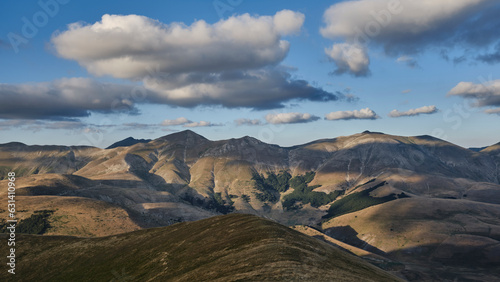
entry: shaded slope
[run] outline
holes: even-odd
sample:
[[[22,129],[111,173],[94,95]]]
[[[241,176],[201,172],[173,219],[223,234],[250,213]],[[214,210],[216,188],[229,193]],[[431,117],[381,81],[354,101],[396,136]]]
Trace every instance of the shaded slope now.
[[[495,161],[497,172],[497,178],[500,183],[500,142],[498,143],[493,145],[486,148],[481,151],[481,153],[484,153],[490,155]]]
[[[443,279],[443,273],[457,273],[458,280],[474,276],[469,274],[476,272],[475,279],[482,281],[492,281],[487,279],[483,280],[482,275],[500,275],[497,268],[500,263],[500,206],[491,204],[463,200],[433,199],[417,197],[395,200],[331,219],[323,223],[322,227],[327,235],[360,248],[372,251],[374,247],[390,258],[405,263],[420,265],[422,269],[427,269],[420,272]],[[452,267],[456,269],[446,269]]]
[[[110,237],[91,239],[64,237],[20,236],[22,241],[16,253],[19,259],[16,270],[15,281],[109,281],[113,279],[131,281],[165,281],[169,280],[184,281],[232,281],[241,280],[264,281],[274,280],[337,281],[399,281],[395,277],[365,262],[361,259],[339,250],[325,243],[273,222],[254,216],[238,214],[232,214],[189,223],[181,223],[169,227],[143,230]],[[13,277],[4,271],[0,275],[1,281],[12,281]],[[6,244],[2,244],[0,251],[6,253]]]

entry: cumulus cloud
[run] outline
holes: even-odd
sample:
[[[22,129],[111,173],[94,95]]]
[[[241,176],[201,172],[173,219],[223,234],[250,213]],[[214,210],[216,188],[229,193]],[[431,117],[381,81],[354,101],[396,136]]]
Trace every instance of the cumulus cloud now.
[[[297,33],[301,28],[305,20],[305,16],[301,13],[296,12],[289,10],[283,10],[278,12],[277,12],[273,18],[274,30],[279,34],[283,35]]]
[[[350,111],[340,111],[332,112],[328,114],[325,115],[325,119],[328,120],[344,120],[363,119],[374,120],[380,118],[374,111],[369,108],[365,108],[365,109]]]
[[[380,43],[388,53],[414,53],[429,44],[438,44],[444,46],[451,43],[468,43],[473,44],[490,43],[497,38],[499,33],[498,28],[500,21],[495,15],[499,8],[495,0],[484,0],[422,1],[402,0],[398,1],[376,0],[362,0],[337,3],[329,7],[324,14],[325,26],[321,28],[322,35],[328,38],[342,38],[352,42],[364,43],[368,41]],[[474,33],[480,33],[482,43],[473,40],[479,36]]]
[[[208,127],[217,126],[221,126],[221,124],[216,124],[209,122],[205,121],[201,121],[199,122],[193,122],[183,125],[183,127],[191,128],[196,127]]]
[[[411,110],[401,112],[401,111],[396,110],[396,109],[390,112],[388,116],[394,118],[409,116],[417,116],[423,114],[433,114],[438,112],[438,109],[433,105],[431,106],[426,106],[414,109],[409,109]]]
[[[77,23],[69,25],[67,30],[54,36],[52,41],[58,54],[64,58],[75,60],[95,75],[109,75],[120,78],[136,79],[148,76],[151,66],[158,66],[157,71],[170,74],[190,72],[194,70],[208,73],[239,69],[257,68],[281,62],[289,51],[289,42],[282,40],[282,36],[299,31],[304,21],[304,15],[284,9],[273,16],[254,17],[247,14],[231,17],[213,24],[199,20],[188,26],[182,23],[165,24],[140,15],[103,15],[101,21],[88,25]]]
[[[137,113],[133,100],[125,97],[130,97],[135,90],[134,86],[98,82],[94,80],[85,78],[64,78],[50,82],[31,84],[0,84],[0,118],[7,119],[58,119],[82,117],[89,116],[91,111],[105,113],[120,112]]]
[[[271,124],[287,124],[302,123],[306,123],[315,121],[319,119],[319,117],[312,115],[308,113],[303,113],[293,112],[291,113],[287,113],[267,114],[265,117],[266,121]]]
[[[358,1],[344,1],[331,5],[325,12],[323,16],[324,25],[320,30],[321,34],[326,38],[334,40],[343,40],[347,43],[365,46],[381,46],[388,55],[397,56],[417,54],[429,49],[442,49],[487,47],[497,43],[500,36],[500,19],[498,15],[500,8],[497,0],[473,0],[435,1],[425,0],[421,1],[407,0],[360,0]],[[496,62],[498,51],[478,57],[477,59],[488,62]]]
[[[190,123],[192,123],[193,122],[184,117],[180,117],[172,120],[167,119],[162,122],[161,125],[166,126],[171,126],[182,125]]]
[[[253,119],[239,118],[241,119],[237,119],[234,121],[238,126],[247,125],[261,125],[262,123],[262,121],[258,119]]]
[[[500,107],[500,80],[495,80],[479,84],[468,82],[461,82],[457,84],[454,88],[449,91],[448,96],[457,96],[473,100],[476,107],[486,107],[491,106],[496,107]]]
[[[335,44],[330,48],[326,48],[325,52],[329,58],[331,60],[336,64],[337,68],[333,73],[337,75],[348,73],[358,77],[361,76],[368,76],[370,73],[369,67],[370,61],[365,49],[359,45],[345,43]]]
[[[159,94],[151,98],[152,102],[187,107],[194,107],[200,105],[221,105],[228,108],[246,107],[257,109],[263,109],[282,108],[284,102],[294,100],[323,101],[334,101],[344,98],[337,95],[312,86],[305,80],[292,79],[291,75],[285,68],[275,67],[253,70],[216,73],[207,74],[193,73],[176,75],[158,78],[149,78],[144,81],[145,88]]]
[[[104,15],[100,21],[93,24],[76,23],[69,25],[67,30],[53,36],[52,41],[57,52],[63,58],[75,60],[92,74],[100,76],[105,75],[137,81],[142,81],[147,89],[155,93],[149,97],[150,102],[186,107],[194,107],[200,105],[221,105],[225,107],[248,107],[258,109],[283,108],[283,103],[294,99],[314,101],[330,101],[340,99],[336,95],[312,86],[306,81],[292,78],[291,69],[279,66],[288,53],[290,44],[283,37],[300,31],[305,19],[303,14],[287,10],[277,12],[274,16],[252,16],[247,14],[232,17],[210,24],[200,19],[189,25],[182,23],[165,24],[143,16],[133,15]]]
[[[281,108],[285,102],[293,100],[324,101],[334,101],[348,98],[339,94],[330,93],[312,86],[305,80],[292,80],[290,74],[283,70],[275,68],[257,70],[245,72],[237,72],[211,75],[212,81],[206,81],[204,76],[185,78],[191,81],[187,82],[161,79],[157,80],[150,79],[141,86],[121,84],[105,83],[86,78],[65,78],[49,82],[30,84],[0,84],[0,118],[9,119],[61,119],[83,117],[89,116],[93,112],[138,114],[137,103],[149,103],[188,107],[195,107],[201,105],[220,105],[230,108],[245,107],[259,109]],[[178,84],[171,90],[165,90],[166,84]]]

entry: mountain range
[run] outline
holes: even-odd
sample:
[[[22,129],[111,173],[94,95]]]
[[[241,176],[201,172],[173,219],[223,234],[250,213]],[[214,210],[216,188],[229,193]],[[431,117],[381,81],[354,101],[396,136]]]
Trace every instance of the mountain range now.
[[[81,146],[30,146],[15,142],[0,145],[0,180],[13,170],[16,174],[18,216],[27,222],[37,220],[44,223],[37,234],[92,237],[116,235],[121,233],[136,234],[141,229],[171,225],[181,222],[200,220],[227,213],[253,214],[287,226],[292,226],[339,248],[358,255],[404,279],[411,280],[475,279],[486,280],[497,277],[500,261],[500,143],[476,152],[430,136],[403,137],[368,131],[350,136],[318,140],[306,144],[289,147],[268,144],[251,137],[213,141],[188,130],[151,140],[126,139],[106,149]],[[0,181],[1,187],[8,187],[5,179]],[[399,265],[394,270],[386,265]],[[3,219],[7,210],[0,210]],[[6,198],[5,188],[0,196]]]

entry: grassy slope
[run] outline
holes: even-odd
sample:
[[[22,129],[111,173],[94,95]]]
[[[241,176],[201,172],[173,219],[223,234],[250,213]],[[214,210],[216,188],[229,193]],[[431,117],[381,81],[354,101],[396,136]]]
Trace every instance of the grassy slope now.
[[[444,279],[443,274],[456,273],[451,267],[462,267],[466,269],[458,276],[452,276],[451,281],[456,278],[460,281],[466,277],[483,281],[492,281],[481,276],[485,275],[500,275],[498,268],[500,261],[500,206],[463,200],[432,199],[416,197],[397,200],[374,206],[352,213],[343,215],[329,220],[323,223],[322,227],[326,234],[338,238],[343,238],[342,229],[349,227],[357,233],[357,238],[386,253],[389,258],[405,263],[420,264],[425,273]]]
[[[341,251],[325,243],[273,222],[254,216],[238,214],[231,214],[193,222],[176,224],[168,227],[142,230],[115,236],[89,239],[70,237],[48,236],[19,236],[17,254],[18,260],[15,281],[110,281],[165,281],[173,279],[177,281],[195,281],[214,280],[225,281],[248,280],[259,281],[270,280],[341,281],[398,281],[396,278],[356,257]],[[0,276],[1,281],[14,281],[6,271],[1,271]],[[6,244],[1,244],[0,253],[7,253]]]
[[[51,210],[55,212],[48,219],[51,226],[44,235],[61,235],[84,236],[88,237],[112,235],[141,229],[138,225],[132,221],[127,211],[117,206],[98,200],[79,197],[39,196],[16,196],[17,204],[17,214],[18,219],[22,219],[29,218],[35,211],[46,210]],[[5,219],[9,218],[7,209],[0,209],[0,218]]]

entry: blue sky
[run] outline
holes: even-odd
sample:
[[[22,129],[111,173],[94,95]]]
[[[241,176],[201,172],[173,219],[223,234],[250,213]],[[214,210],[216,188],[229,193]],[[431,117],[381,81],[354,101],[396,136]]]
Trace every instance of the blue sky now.
[[[406,0],[316,1],[250,1],[246,0],[186,1],[112,1],[69,1],[44,0],[28,4],[9,1],[0,8],[0,143],[16,141],[32,144],[92,145],[103,147],[129,136],[137,138],[156,138],[179,130],[190,129],[212,140],[252,136],[267,142],[288,146],[319,139],[354,134],[367,130],[399,135],[432,135],[466,147],[490,145],[499,142],[500,84],[497,67],[500,62],[500,21],[496,16],[500,8],[494,1],[456,1],[452,4],[414,2]],[[183,35],[179,37],[173,32],[175,26]],[[196,21],[200,26],[197,30],[192,26]],[[356,40],[365,35],[366,41]]]

